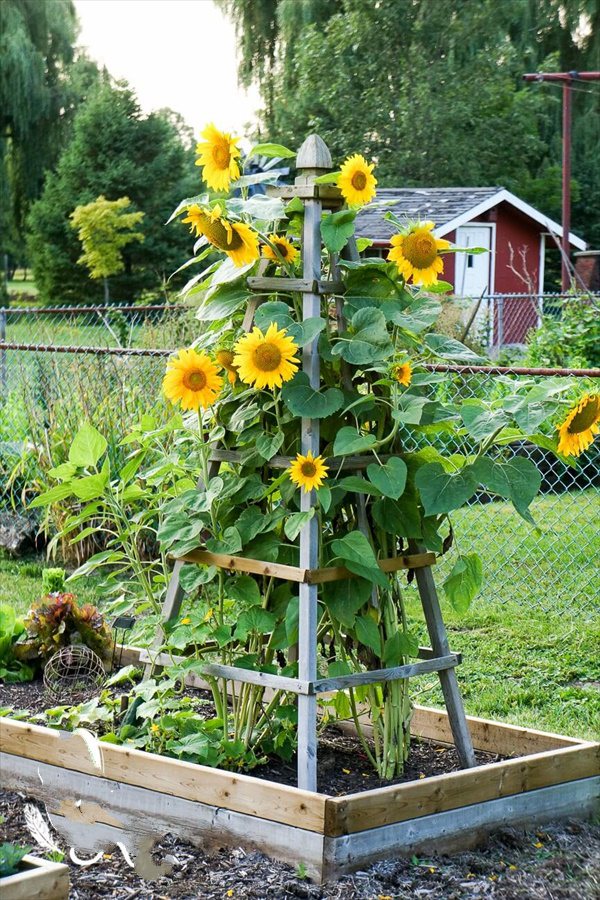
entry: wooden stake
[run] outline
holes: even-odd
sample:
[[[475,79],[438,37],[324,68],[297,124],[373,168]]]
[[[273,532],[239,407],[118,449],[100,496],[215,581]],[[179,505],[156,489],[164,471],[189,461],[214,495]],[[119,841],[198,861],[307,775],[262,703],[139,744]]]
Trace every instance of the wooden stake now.
[[[462,766],[468,769],[477,765],[463,704],[457,681],[455,670],[452,668],[439,671],[439,677],[457,752]],[[434,654],[439,657],[447,656],[450,652],[446,629],[443,620],[433,574],[430,568],[416,569],[416,577],[419,593]],[[412,553],[423,549],[416,546],[415,542],[408,542]]]
[[[298,700],[298,787],[306,790],[317,791],[317,704],[315,695],[299,695]],[[317,677],[317,641],[318,589],[316,585],[301,584],[299,590],[299,677],[301,681],[314,682]],[[306,198],[303,231],[303,278],[318,283],[321,279],[321,234],[320,229],[322,210],[320,199]],[[327,147],[317,135],[311,135],[304,142],[297,155],[298,176],[295,184],[311,184],[316,176],[332,168],[332,161]],[[319,520],[316,514],[303,528],[300,535],[300,568],[315,569],[319,564]],[[303,348],[303,371],[307,374],[312,387],[318,390],[320,383],[320,368],[317,337]],[[305,418],[301,425],[301,452],[305,455],[310,451],[316,457],[319,453],[319,420]],[[321,316],[320,295],[316,292],[305,292],[303,296],[303,320]],[[315,504],[315,491],[308,493],[301,490],[301,511],[309,511]]]

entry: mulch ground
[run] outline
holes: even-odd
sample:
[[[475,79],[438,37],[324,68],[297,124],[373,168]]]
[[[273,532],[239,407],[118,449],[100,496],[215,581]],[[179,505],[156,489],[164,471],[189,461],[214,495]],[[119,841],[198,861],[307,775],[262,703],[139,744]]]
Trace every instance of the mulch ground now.
[[[224,849],[211,855],[167,835],[158,847],[158,858],[171,857],[173,868],[170,875],[152,883],[140,879],[126,863],[118,849],[111,849],[100,862],[86,869],[70,863],[71,881],[70,900],[93,900],[105,898],[120,900],[284,900],[291,897],[313,900],[453,900],[484,897],[493,900],[596,900],[600,897],[600,826],[576,822],[548,824],[534,830],[505,829],[494,833],[478,850],[447,857],[434,855],[427,858],[395,859],[377,864],[331,884],[319,887],[299,877],[291,867],[274,861],[256,852],[247,853],[242,849]],[[26,798],[18,794],[0,791],[0,842],[8,840],[31,844],[32,840],[24,824],[23,808]]]

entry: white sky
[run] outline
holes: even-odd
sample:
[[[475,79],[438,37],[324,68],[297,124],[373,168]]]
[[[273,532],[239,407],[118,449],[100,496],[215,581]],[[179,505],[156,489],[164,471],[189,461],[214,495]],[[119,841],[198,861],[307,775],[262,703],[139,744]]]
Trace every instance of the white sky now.
[[[126,79],[137,94],[142,109],[147,113],[165,106],[179,112],[193,129],[196,137],[205,125],[212,121],[219,129],[244,135],[246,123],[253,121],[255,111],[260,105],[258,92],[254,89],[247,93],[238,86],[234,26],[210,0],[74,0],[81,27],[78,43],[99,63],[105,65],[113,77]]]

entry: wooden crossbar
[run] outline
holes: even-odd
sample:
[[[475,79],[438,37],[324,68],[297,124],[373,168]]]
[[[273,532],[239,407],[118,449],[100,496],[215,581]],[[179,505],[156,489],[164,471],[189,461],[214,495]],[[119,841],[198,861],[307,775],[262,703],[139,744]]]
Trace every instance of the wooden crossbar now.
[[[351,578],[361,577],[342,566],[311,569],[275,563],[266,562],[250,558],[215,553],[198,548],[174,558],[180,561],[214,566],[231,571],[243,572],[281,579],[303,584],[319,584]],[[416,569],[432,566],[436,561],[436,554],[429,552],[394,557],[377,561],[379,567],[385,574],[406,569]]]
[[[343,293],[345,289],[344,283],[340,281],[292,278],[288,277],[268,277],[254,276],[246,278],[248,286],[251,290],[262,291],[286,291],[304,293],[310,293],[322,295]]]

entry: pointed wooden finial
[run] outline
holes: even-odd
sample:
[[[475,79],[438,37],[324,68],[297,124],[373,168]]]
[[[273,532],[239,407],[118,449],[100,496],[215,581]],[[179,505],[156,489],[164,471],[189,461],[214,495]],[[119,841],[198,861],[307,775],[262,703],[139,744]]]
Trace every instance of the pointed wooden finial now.
[[[327,146],[320,136],[316,134],[312,134],[307,137],[298,151],[297,156],[296,165],[297,169],[320,169],[331,170],[333,165],[331,155]]]
[[[307,137],[298,151],[296,161],[296,166],[299,176],[295,179],[296,183],[307,183],[313,180],[317,176],[331,170],[333,165],[330,152],[324,141],[316,134],[312,134]]]

